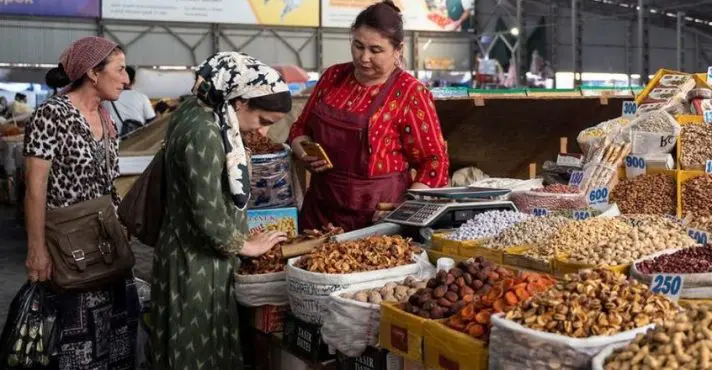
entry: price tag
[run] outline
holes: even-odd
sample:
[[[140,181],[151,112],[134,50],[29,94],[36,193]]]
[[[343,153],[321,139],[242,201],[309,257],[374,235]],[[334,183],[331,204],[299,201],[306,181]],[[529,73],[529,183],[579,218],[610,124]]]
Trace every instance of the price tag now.
[[[708,242],[708,234],[704,231],[693,229],[688,229],[688,234],[691,238],[695,239],[698,244],[706,245]]]
[[[549,215],[549,213],[548,209],[542,208],[534,208],[533,213],[535,216],[540,217],[545,217]]]
[[[650,289],[654,293],[662,294],[674,301],[678,301],[684,282],[684,278],[682,275],[664,274],[653,274]]]
[[[712,174],[712,160],[707,160],[705,166],[705,172],[708,174]]]
[[[588,195],[588,201],[589,205],[594,205],[605,204],[609,203],[609,190],[606,186],[602,188],[597,188],[592,190]]]
[[[569,182],[569,186],[575,187],[579,188],[582,182],[583,182],[584,176],[584,172],[582,171],[573,171],[570,176]]]
[[[592,217],[592,215],[590,211],[586,210],[575,210],[573,214],[573,218],[577,221],[582,221]]]
[[[712,124],[712,110],[705,110],[703,113],[703,115],[704,123],[708,124]]]
[[[708,84],[712,83],[712,66],[709,66],[707,72],[707,82]]]
[[[628,179],[630,179],[646,174],[647,164],[644,158],[636,156],[626,156],[625,161],[626,175]]]
[[[637,111],[637,104],[633,101],[624,101],[622,107],[622,116],[635,116]]]

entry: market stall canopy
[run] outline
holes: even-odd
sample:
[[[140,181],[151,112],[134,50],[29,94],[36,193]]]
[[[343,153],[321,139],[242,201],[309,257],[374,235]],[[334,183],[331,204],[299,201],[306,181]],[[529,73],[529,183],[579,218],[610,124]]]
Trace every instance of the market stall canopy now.
[[[291,64],[286,65],[276,65],[270,66],[280,73],[287,83],[305,83],[309,81],[309,77],[306,71],[304,71],[301,67]]]

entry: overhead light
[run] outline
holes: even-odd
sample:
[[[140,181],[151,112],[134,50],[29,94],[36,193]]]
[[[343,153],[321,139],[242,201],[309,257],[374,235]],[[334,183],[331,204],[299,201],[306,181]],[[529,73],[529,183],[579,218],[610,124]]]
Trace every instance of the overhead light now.
[[[511,34],[515,36],[518,36],[519,34],[519,29],[517,27],[513,27],[510,31]]]

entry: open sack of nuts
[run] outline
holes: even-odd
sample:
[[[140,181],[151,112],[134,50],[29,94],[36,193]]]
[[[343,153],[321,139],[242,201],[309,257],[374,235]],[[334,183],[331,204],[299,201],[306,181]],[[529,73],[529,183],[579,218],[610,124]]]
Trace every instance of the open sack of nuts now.
[[[623,134],[629,136],[623,139],[632,144],[632,153],[637,154],[670,153],[675,146],[676,142],[676,138],[680,135],[681,128],[673,116],[664,110],[656,110],[639,116],[629,124]]]
[[[309,254],[301,257],[290,259],[286,268],[287,290],[292,312],[301,319],[310,323],[322,324],[329,307],[330,293],[349,288],[353,285],[367,283],[374,281],[400,279],[410,275],[419,280],[433,275],[435,269],[427,258],[427,253],[417,246],[409,239],[398,236],[373,236],[367,238],[337,242],[326,243],[315,249]]]
[[[380,302],[406,302],[418,289],[425,288],[426,281],[410,276],[404,279],[391,280],[385,281],[381,280],[368,283],[355,285],[347,289],[334,292],[330,296],[327,312],[324,318],[321,333],[326,344],[349,357],[359,357],[368,346],[375,346],[378,342],[380,319]]]
[[[592,369],[597,370],[662,369],[707,369],[712,368],[712,307],[707,305],[687,310],[678,314],[674,319],[667,321],[642,335],[637,336],[634,341],[626,345],[609,346],[594,358]]]
[[[568,275],[553,288],[522,303],[504,315],[496,315],[491,318],[493,326],[490,338],[489,363],[491,369],[588,369],[594,356],[610,344],[630,342],[639,334],[674,317],[680,308],[662,295],[653,294],[646,285],[607,270],[595,269]]]
[[[680,298],[695,299],[712,299],[712,245],[707,245],[689,248],[666,250],[646,257],[635,262],[631,268],[630,276],[646,284],[650,284],[654,274],[670,274],[683,275],[684,281],[680,294]]]
[[[242,258],[240,269],[236,271],[234,287],[237,301],[244,306],[255,307],[266,305],[273,305],[278,306],[288,304],[285,269],[287,262],[282,251],[284,246],[296,246],[300,244],[310,247],[323,243],[331,236],[343,233],[343,229],[335,227],[331,224],[319,230],[305,230],[303,235],[294,235],[294,231],[287,242],[278,244],[269,251],[261,256],[254,258]]]

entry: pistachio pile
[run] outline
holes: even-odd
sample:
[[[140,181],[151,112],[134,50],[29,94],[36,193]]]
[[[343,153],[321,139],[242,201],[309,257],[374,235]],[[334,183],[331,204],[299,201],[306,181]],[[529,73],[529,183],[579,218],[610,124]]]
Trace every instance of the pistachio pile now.
[[[682,209],[685,214],[691,214],[697,217],[707,217],[712,216],[712,204],[709,197],[712,192],[712,176],[706,175],[696,177],[685,182],[682,186]]]
[[[602,269],[584,270],[574,274],[569,274],[552,289],[540,295],[535,296],[506,314],[506,318],[533,329],[578,338],[585,338],[593,336],[608,336],[652,324],[660,324],[673,318],[678,307],[664,296],[652,293],[646,285],[634,280],[627,280],[626,276]]]
[[[536,217],[524,221],[518,224],[511,226],[503,231],[495,238],[489,240],[483,247],[487,248],[499,250],[513,246],[528,245],[532,245],[540,243],[544,241],[551,235],[559,229],[573,220],[563,217]]]
[[[712,307],[702,306],[687,310],[676,315],[673,320],[667,320],[662,324],[642,335],[637,336],[632,343],[616,351],[606,359],[604,369],[608,370],[639,369],[712,369]]]
[[[706,124],[704,125],[691,124],[682,126],[681,138],[681,150],[680,165],[685,170],[703,169],[706,161],[712,159],[712,126]]]
[[[673,177],[663,174],[647,174],[631,179],[626,179],[617,184],[611,194],[611,200],[615,202],[624,214],[634,213],[649,214],[672,214],[676,213],[677,202],[676,193],[676,183]]]

